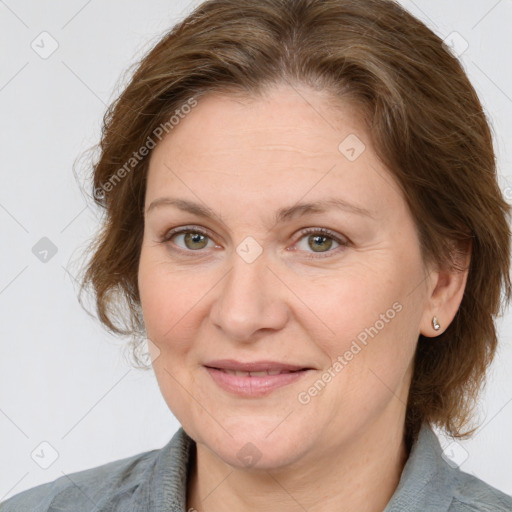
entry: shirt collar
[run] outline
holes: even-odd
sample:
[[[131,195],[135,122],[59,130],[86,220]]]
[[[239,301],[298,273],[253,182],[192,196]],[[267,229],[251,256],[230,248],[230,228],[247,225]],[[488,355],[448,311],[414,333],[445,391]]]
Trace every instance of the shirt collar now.
[[[413,444],[411,452],[402,472],[398,486],[383,512],[412,512],[430,510],[436,510],[436,512],[444,512],[448,510],[453,496],[453,477],[450,471],[450,467],[442,456],[442,451],[438,438],[428,425],[424,424],[419,432],[417,441]]]
[[[144,509],[156,512],[186,512],[187,479],[191,463],[195,454],[195,443],[185,432],[181,426],[167,444],[158,451],[154,464],[150,465],[142,478],[141,484],[137,489],[132,499],[133,508],[130,512],[139,512],[143,503]]]

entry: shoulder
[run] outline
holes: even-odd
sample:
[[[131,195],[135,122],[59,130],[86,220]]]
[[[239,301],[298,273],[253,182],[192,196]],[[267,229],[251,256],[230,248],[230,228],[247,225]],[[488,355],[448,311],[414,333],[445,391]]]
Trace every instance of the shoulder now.
[[[488,512],[512,512],[512,497],[495,488],[478,478],[474,476],[454,468],[454,475],[453,500],[449,510],[455,512],[473,512],[477,511]]]
[[[18,493],[0,504],[0,512],[47,512],[55,510],[66,511],[92,510],[107,497],[111,500],[115,495],[122,499],[122,494],[130,494],[143,481],[148,470],[150,471],[160,450],[152,450],[95,467],[62,476],[55,480]]]
[[[440,495],[446,495],[447,512],[512,512],[512,497],[497,489],[474,475],[462,471],[458,465],[448,457],[442,449],[438,438],[430,429],[427,433],[426,428],[423,436],[424,442],[424,448],[428,449],[435,460],[433,467],[430,490]],[[427,436],[430,442],[426,442]]]

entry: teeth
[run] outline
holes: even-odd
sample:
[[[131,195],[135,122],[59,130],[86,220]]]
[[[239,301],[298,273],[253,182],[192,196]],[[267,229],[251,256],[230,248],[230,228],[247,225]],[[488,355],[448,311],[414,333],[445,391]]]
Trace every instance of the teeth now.
[[[257,371],[253,372],[239,371],[224,369],[223,371],[229,374],[237,376],[246,377],[250,376],[253,377],[257,377],[269,375],[277,375],[283,373],[291,373],[291,371],[285,370],[281,370]]]

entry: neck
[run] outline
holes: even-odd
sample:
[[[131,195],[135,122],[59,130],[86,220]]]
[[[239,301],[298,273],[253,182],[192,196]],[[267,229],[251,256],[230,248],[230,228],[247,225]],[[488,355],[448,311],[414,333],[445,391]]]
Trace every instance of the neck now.
[[[383,429],[381,424],[377,424],[349,442],[335,447],[329,446],[325,453],[309,460],[296,463],[291,467],[270,470],[242,469],[235,468],[225,463],[201,443],[197,445],[196,458],[191,469],[188,485],[187,510],[224,512],[235,510],[242,512],[249,511],[273,511],[277,509],[286,512],[298,511],[319,512],[339,511],[382,512],[397,486],[408,455],[406,449],[402,422],[400,427]]]

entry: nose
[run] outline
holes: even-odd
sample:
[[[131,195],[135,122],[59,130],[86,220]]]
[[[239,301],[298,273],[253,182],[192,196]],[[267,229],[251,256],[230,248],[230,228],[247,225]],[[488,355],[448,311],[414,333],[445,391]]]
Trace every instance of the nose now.
[[[256,260],[250,263],[246,261],[236,253],[233,254],[233,263],[231,269],[216,287],[217,295],[211,307],[210,316],[213,323],[228,338],[241,342],[254,342],[262,335],[267,336],[270,331],[277,331],[284,327],[289,317],[289,311],[285,298],[286,288],[270,268],[263,252]]]

